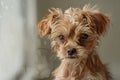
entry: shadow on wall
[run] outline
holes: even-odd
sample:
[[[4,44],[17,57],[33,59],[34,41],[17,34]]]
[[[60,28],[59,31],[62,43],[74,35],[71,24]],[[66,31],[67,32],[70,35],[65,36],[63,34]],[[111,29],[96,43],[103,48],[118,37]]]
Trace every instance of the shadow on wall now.
[[[42,78],[38,76],[38,79],[36,80],[49,80],[51,76],[51,72],[58,66],[60,62],[59,61],[55,56],[54,52],[51,51],[50,42],[46,37],[42,38],[39,38],[40,37],[38,34],[38,38],[41,39],[39,41],[39,51],[41,51],[37,54],[40,54],[41,57],[41,55],[46,57],[43,58],[46,58],[48,64],[47,67],[49,68],[50,72],[49,76],[50,77],[46,78],[40,79]],[[49,2],[50,1],[46,1],[42,0],[44,1],[37,0],[37,21],[39,22],[43,17],[44,15],[44,17],[47,16],[48,10]],[[44,3],[46,3],[48,6],[47,5],[46,7]],[[45,6],[43,8],[41,8],[41,6]],[[42,58],[39,58],[39,62],[41,59]],[[42,76],[46,76],[46,74],[45,74]],[[49,71],[46,71],[47,74]],[[41,76],[41,71],[40,74]],[[44,62],[43,63],[44,65]]]

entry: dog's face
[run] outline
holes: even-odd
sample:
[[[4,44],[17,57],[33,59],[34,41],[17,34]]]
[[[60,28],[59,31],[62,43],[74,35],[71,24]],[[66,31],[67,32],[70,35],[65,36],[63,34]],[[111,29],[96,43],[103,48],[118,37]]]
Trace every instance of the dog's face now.
[[[105,35],[103,34],[105,33],[109,22],[109,17],[104,14],[98,11],[88,7],[89,6],[86,6],[82,8],[84,9],[72,8],[70,8],[63,13],[60,9],[54,9],[50,10],[51,13],[49,14],[47,18],[43,19],[38,25],[38,28],[41,36],[43,36],[48,35],[52,42],[51,43],[52,48],[57,52],[57,56],[61,59],[80,59],[81,57],[84,58],[88,56],[88,54],[92,53],[92,52],[95,48],[98,43],[97,42],[97,41],[101,35]]]

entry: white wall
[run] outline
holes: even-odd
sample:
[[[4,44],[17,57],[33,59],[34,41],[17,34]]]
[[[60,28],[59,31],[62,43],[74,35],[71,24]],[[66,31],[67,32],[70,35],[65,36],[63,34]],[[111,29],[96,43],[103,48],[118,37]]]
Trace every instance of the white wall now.
[[[20,9],[20,0],[0,0],[0,80],[13,80],[17,74],[22,68],[23,62],[23,20]]]
[[[34,0],[0,0],[0,80],[32,80],[35,78],[44,78],[49,76],[50,70],[49,70],[47,61],[45,57],[41,55],[41,54],[38,48],[39,40],[39,38],[37,34],[36,21],[36,1]],[[47,70],[48,71],[43,71],[43,70]],[[44,61],[44,65],[43,63]]]

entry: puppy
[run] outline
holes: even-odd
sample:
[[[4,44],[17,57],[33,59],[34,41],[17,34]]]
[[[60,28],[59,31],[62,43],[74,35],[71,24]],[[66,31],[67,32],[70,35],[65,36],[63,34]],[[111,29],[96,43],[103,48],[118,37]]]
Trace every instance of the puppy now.
[[[51,41],[51,45],[53,50],[57,53],[57,58],[58,56],[61,61],[61,63],[59,67],[53,72],[54,80],[110,80],[112,79],[109,72],[108,72],[107,68],[101,61],[97,53],[96,47],[98,44],[99,38],[105,34],[109,25],[110,21],[109,17],[106,15],[100,12],[98,9],[92,8],[87,5],[85,5],[82,9],[76,8],[70,8],[63,12],[60,9],[56,8],[51,8],[53,9],[49,10],[50,14],[44,19],[38,23],[38,28],[39,32],[42,37],[48,35],[48,36]]]

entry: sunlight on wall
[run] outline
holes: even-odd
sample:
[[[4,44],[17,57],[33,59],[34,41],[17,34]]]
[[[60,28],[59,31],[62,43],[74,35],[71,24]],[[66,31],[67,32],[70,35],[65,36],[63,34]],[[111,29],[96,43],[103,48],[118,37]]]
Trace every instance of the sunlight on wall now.
[[[35,0],[0,0],[0,80],[32,80],[35,78],[44,78],[49,77],[50,71],[48,67],[48,63],[45,56],[42,56],[38,48],[39,48],[39,39],[36,27],[36,5]]]
[[[23,48],[22,50],[23,44],[22,46],[23,40],[23,30],[22,32],[23,26],[23,21],[22,16],[20,10],[20,0],[0,0],[0,80],[14,80],[12,79],[16,77],[14,76],[18,74],[17,73],[21,70],[21,66],[23,65]]]

